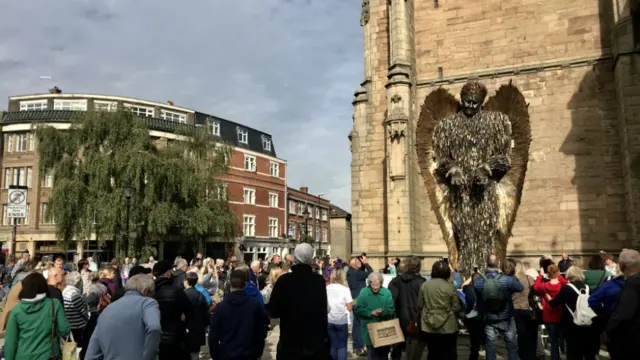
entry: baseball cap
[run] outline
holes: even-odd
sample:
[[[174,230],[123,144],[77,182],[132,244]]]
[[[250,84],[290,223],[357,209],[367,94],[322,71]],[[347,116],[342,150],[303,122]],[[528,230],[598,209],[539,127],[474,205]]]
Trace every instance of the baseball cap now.
[[[152,271],[152,269],[146,267],[140,266],[133,266],[129,271],[129,277],[132,277],[139,274],[150,274]]]
[[[154,265],[153,270],[153,275],[155,276],[159,276],[164,274],[168,271],[173,269],[173,263],[167,260],[160,260]]]
[[[63,270],[68,273],[68,272],[72,272],[73,270],[71,266],[67,264],[64,264],[63,266]]]

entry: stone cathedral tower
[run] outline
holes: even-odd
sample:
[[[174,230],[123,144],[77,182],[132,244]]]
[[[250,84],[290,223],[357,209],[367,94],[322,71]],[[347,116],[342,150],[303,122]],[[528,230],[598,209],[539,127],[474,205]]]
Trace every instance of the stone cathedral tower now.
[[[471,79],[481,80],[492,94],[497,87],[512,80],[523,92],[530,103],[532,138],[529,167],[520,207],[508,249],[510,256],[537,256],[565,251],[577,257],[586,257],[601,250],[617,252],[624,246],[640,246],[637,230],[640,223],[640,178],[640,96],[640,24],[637,0],[598,0],[541,2],[533,0],[491,0],[476,2],[457,0],[363,0],[361,18],[364,40],[364,81],[355,93],[353,127],[350,136],[352,155],[352,200],[353,254],[367,252],[375,267],[384,265],[384,257],[422,256],[427,263],[447,254],[441,231],[433,212],[417,162],[415,130],[422,103],[429,92],[442,86],[457,94],[462,84]]]

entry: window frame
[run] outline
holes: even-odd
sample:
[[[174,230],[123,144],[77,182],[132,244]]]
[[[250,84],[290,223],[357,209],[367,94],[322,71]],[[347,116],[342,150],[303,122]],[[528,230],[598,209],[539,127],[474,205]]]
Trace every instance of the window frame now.
[[[280,176],[279,173],[280,165],[279,163],[274,161],[270,161],[270,168],[269,173],[270,171],[270,176],[274,177],[278,177]]]
[[[19,134],[14,134],[16,135],[15,144],[15,152],[26,152],[28,147],[27,142],[27,133],[17,133]]]
[[[279,222],[277,217],[269,217],[268,228],[269,234],[268,232],[269,237],[274,238],[278,238],[278,232]],[[273,220],[274,224],[271,224]],[[273,234],[272,232],[273,229]]]
[[[50,210],[48,201],[47,202],[41,203],[40,217],[40,221],[39,221],[41,225],[54,225],[56,221],[52,218],[47,221],[47,214]]]
[[[255,215],[247,214],[243,214],[243,236],[249,236],[254,237],[255,235],[256,221],[256,217]],[[247,234],[247,226],[250,226],[250,233],[252,234]],[[247,220],[251,220],[248,223]]]
[[[248,144],[248,139],[249,131],[246,129],[245,129],[238,127],[237,130],[237,139],[238,143],[244,144]]]
[[[160,117],[165,120],[183,124],[186,124],[186,115],[187,114],[174,111],[163,109],[161,107],[160,113]]]
[[[35,137],[33,133],[28,133],[28,140],[27,138],[28,144],[28,151],[31,152],[35,151]]]
[[[155,115],[154,110],[156,110],[152,107],[148,107],[139,105],[131,104],[124,104],[125,109],[126,108],[134,114],[141,117],[154,117]],[[145,110],[145,114],[140,114],[142,113],[138,110]]]
[[[256,156],[245,154],[244,155],[244,169],[245,171],[256,172],[257,170],[257,161]],[[250,160],[249,163],[253,165],[248,168],[247,167],[247,161]]]
[[[243,203],[247,205],[255,205],[256,203],[256,189],[254,188],[244,187],[243,190]],[[248,200],[249,202],[246,201]]]
[[[48,110],[48,103],[47,99],[42,99],[38,100],[32,100],[20,101],[20,111],[29,111]],[[34,105],[36,104],[40,104],[39,108],[29,108],[29,105]]]
[[[6,146],[6,151],[7,153],[11,153],[14,152],[13,145],[14,147],[14,134],[5,134],[6,138],[5,140],[7,145]]]
[[[274,192],[269,192],[269,207],[272,208],[278,208],[279,202],[279,198],[278,193]],[[274,204],[272,202],[272,199],[275,199],[275,207]]]
[[[95,100],[94,101],[94,110],[97,111],[102,111],[113,112],[117,111],[117,105],[118,105],[117,101],[116,101]],[[106,104],[106,109],[102,109],[99,107],[105,106]]]
[[[261,138],[263,150],[266,151],[271,152],[272,150],[272,142],[270,138],[266,136],[262,136],[262,140]]]
[[[211,134],[214,136],[220,136],[221,125],[219,121],[209,118],[206,121],[206,125],[209,132]]]
[[[54,99],[54,110],[80,111],[87,111],[88,103],[86,99]],[[68,104],[67,106],[63,106],[63,104]]]
[[[289,214],[297,214],[297,205],[295,201],[293,200],[289,200],[288,204],[288,208]],[[292,204],[293,206],[293,212],[292,209]]]

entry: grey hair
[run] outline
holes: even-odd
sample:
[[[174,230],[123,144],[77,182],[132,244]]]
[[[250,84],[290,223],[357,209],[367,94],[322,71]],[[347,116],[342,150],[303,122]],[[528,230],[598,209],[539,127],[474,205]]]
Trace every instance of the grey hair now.
[[[178,258],[180,259],[176,259],[175,263],[175,267],[179,269],[183,267],[188,266],[188,264],[186,260],[182,258]]]
[[[367,280],[369,284],[376,280],[381,284],[383,284],[384,280],[383,276],[379,273],[377,272],[373,272],[368,275]]]
[[[155,293],[155,283],[152,278],[145,274],[138,274],[128,279],[125,287],[125,291],[135,291],[145,296]]]
[[[303,264],[310,265],[313,263],[313,256],[314,250],[312,246],[306,243],[303,243],[296,246],[294,250],[294,255],[293,265]]]
[[[72,271],[74,272],[69,272],[66,276],[65,280],[67,284],[67,285],[76,286],[80,283],[82,279],[80,273],[76,271]]]
[[[253,268],[255,266],[259,266],[261,265],[261,261],[257,260],[255,260],[251,262],[250,267]]]
[[[637,250],[627,249],[623,249],[619,256],[618,262],[620,267],[623,268],[636,269],[640,269],[640,255]]]

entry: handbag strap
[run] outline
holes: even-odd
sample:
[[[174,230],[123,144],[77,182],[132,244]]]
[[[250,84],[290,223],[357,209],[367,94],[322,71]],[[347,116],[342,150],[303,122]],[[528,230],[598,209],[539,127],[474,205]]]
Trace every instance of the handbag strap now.
[[[55,301],[51,298],[50,297],[51,313],[51,318],[52,316],[51,324],[51,337],[50,335],[51,341],[50,356],[52,359],[55,355],[54,354],[55,338],[56,340],[55,332],[56,334],[55,307],[53,301]]]

